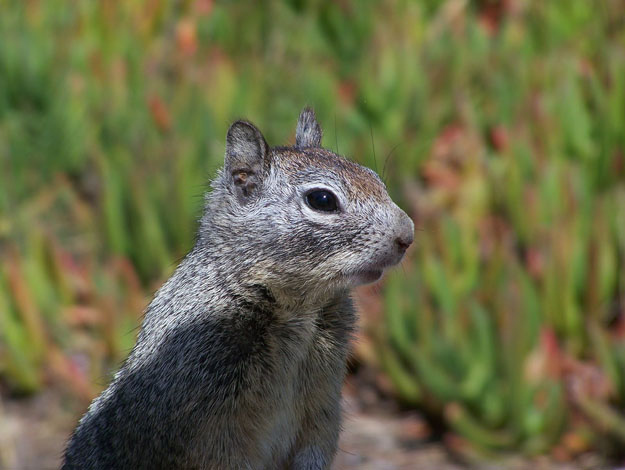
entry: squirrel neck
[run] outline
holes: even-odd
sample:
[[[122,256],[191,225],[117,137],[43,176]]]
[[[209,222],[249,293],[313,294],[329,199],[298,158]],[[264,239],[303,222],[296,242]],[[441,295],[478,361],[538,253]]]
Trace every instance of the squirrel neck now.
[[[180,276],[179,282],[200,282],[204,284],[196,286],[199,292],[203,291],[213,299],[222,299],[221,308],[227,309],[241,307],[246,307],[273,312],[277,316],[286,320],[294,316],[306,316],[315,317],[319,312],[349,296],[349,291],[344,288],[329,288],[311,289],[301,285],[295,285],[288,280],[284,282],[266,275],[266,268],[257,269],[264,261],[251,257],[246,257],[242,249],[234,246],[229,252],[214,247],[224,247],[224,240],[216,240],[210,233],[197,241],[195,246],[183,262],[174,277]],[[187,273],[193,273],[202,270],[202,275],[188,277]],[[189,265],[182,269],[185,264]]]

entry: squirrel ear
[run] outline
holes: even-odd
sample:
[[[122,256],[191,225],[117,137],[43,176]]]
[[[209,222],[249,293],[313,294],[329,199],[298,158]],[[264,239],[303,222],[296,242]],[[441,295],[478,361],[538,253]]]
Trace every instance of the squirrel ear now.
[[[302,148],[305,147],[321,147],[322,131],[318,123],[314,112],[312,108],[306,107],[302,111],[299,117],[296,129],[296,147]]]
[[[255,195],[269,166],[270,150],[261,132],[251,123],[244,121],[237,121],[229,127],[226,139],[226,148],[224,169],[226,178],[230,178],[230,183],[234,185],[237,196],[242,203],[248,202],[251,196]]]

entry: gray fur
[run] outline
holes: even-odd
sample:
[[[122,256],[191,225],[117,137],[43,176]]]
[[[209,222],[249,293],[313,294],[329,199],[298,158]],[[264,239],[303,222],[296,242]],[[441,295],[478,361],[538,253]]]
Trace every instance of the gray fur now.
[[[304,111],[298,123],[298,145],[294,148],[268,148],[260,132],[249,123],[236,122],[228,133],[224,168],[212,184],[195,246],[149,304],[136,345],[108,388],[92,404],[78,425],[66,449],[63,469],[328,469],[336,451],[340,422],[340,395],[350,338],[356,321],[349,293],[351,287],[376,280],[385,269],[399,262],[413,238],[413,223],[390,199],[382,182],[375,173],[313,144],[320,141],[320,129],[310,132],[308,125],[312,111]],[[341,209],[336,212],[318,212],[308,205],[305,195],[318,188],[334,192]],[[252,176],[254,187],[242,190]],[[243,183],[235,177],[246,172]]]

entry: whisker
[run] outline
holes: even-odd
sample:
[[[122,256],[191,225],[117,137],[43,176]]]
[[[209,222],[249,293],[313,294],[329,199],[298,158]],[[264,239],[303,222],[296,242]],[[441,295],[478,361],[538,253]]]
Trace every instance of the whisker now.
[[[373,152],[374,166],[376,173],[378,173],[377,162],[376,158],[375,145],[372,128],[371,124],[369,124],[370,129],[370,133],[372,148]]]
[[[387,155],[384,162],[382,173],[382,179],[386,184],[386,172],[387,164],[391,156],[395,151],[402,144],[401,142],[397,144],[396,144]]]
[[[336,111],[334,114],[334,125],[335,137],[335,141],[336,153],[339,154],[340,154],[338,144],[337,126],[336,117]]]
[[[382,291],[381,285],[379,284],[374,284],[372,287],[375,295],[381,295]]]

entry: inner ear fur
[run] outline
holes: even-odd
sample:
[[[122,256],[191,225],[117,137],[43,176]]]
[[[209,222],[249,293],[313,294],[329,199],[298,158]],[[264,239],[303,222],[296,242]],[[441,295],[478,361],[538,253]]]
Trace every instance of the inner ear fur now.
[[[322,129],[318,123],[313,108],[307,107],[302,110],[297,123],[296,132],[296,147],[300,148],[309,147],[320,147],[322,138]]]
[[[262,180],[269,170],[271,152],[261,132],[252,124],[246,121],[237,121],[229,127],[226,139],[225,171],[226,175],[234,186],[239,201],[245,203],[252,199],[257,193],[262,184]]]

